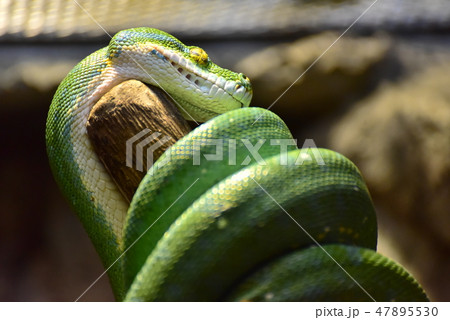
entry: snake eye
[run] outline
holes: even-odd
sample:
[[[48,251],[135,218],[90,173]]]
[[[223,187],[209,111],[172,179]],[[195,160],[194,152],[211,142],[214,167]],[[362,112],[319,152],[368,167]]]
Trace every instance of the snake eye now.
[[[190,49],[190,56],[197,62],[201,64],[206,64],[208,61],[208,56],[206,52],[202,49],[198,47],[194,47]]]
[[[244,81],[249,82],[250,80],[245,74],[241,73],[240,74],[241,77]]]

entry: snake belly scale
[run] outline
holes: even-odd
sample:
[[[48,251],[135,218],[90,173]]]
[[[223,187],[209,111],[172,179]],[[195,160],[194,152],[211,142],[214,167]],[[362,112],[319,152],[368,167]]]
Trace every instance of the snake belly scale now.
[[[252,87],[247,76],[217,66],[200,47],[185,45],[167,33],[152,28],[133,28],[116,33],[108,46],[93,53],[80,62],[60,84],[52,102],[47,120],[46,135],[47,151],[53,173],[62,191],[74,208],[106,267],[113,265],[108,272],[116,300],[145,301],[261,300],[412,300],[423,301],[427,299],[417,282],[399,266],[376,252],[377,231],[375,214],[369,193],[357,168],[344,156],[326,149],[300,150],[282,119],[262,108],[248,108],[252,95]],[[125,201],[93,150],[86,131],[86,122],[93,105],[114,86],[128,79],[135,79],[161,88],[171,96],[186,119],[205,122],[168,149],[154,165],[141,183],[130,204]],[[210,161],[204,160],[216,150],[210,139],[222,141],[221,150],[225,154],[234,156]],[[352,271],[352,279],[337,268],[337,264],[326,256],[324,250]],[[319,154],[324,162],[321,166],[314,159]],[[383,288],[387,283],[396,289]]]

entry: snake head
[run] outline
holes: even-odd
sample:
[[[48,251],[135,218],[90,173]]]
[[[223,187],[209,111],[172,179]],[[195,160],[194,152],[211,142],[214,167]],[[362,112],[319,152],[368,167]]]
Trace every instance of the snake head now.
[[[171,35],[157,29],[145,28],[134,28],[119,32],[112,39],[108,49],[108,56],[113,67],[119,69],[121,74],[128,78],[136,79],[161,88],[175,101],[184,117],[188,120],[205,121],[217,115],[237,108],[249,106],[252,96],[252,88],[249,78],[242,74],[221,67],[212,62],[204,50],[196,46],[187,46]]]

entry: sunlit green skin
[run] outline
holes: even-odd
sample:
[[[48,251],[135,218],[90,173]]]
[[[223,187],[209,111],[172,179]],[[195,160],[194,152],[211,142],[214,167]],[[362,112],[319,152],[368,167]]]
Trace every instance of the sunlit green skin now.
[[[59,87],[50,109],[46,133],[48,153],[54,174],[63,192],[74,207],[107,268],[127,249],[126,253],[108,272],[117,300],[146,301],[256,300],[301,300],[310,293],[290,283],[302,283],[302,275],[277,265],[278,260],[288,259],[287,266],[298,260],[298,255],[306,255],[312,262],[304,267],[324,270],[323,284],[319,275],[314,275],[316,294],[309,299],[333,300],[347,299],[362,300],[369,298],[345,273],[339,274],[335,264],[323,258],[323,251],[311,248],[318,241],[323,244],[341,244],[324,248],[337,261],[356,265],[354,277],[368,286],[373,284],[369,278],[374,275],[365,268],[378,268],[378,261],[383,261],[383,283],[391,283],[392,290],[377,286],[364,288],[379,300],[426,300],[426,296],[414,280],[400,267],[375,252],[377,232],[375,214],[369,193],[357,168],[342,155],[326,149],[298,150],[289,131],[281,119],[269,111],[258,108],[241,108],[231,100],[210,99],[208,104],[194,93],[179,90],[181,79],[169,76],[178,74],[159,55],[152,52],[152,46],[163,46],[188,59],[201,69],[228,78],[241,93],[246,89],[246,99],[241,105],[245,107],[252,88],[245,76],[222,69],[206,59],[202,52],[183,45],[172,36],[155,29],[140,28],[123,31],[116,35],[109,46],[92,54],[75,67]],[[145,82],[155,84],[138,69],[124,62],[131,55],[148,68],[159,65],[167,66],[167,76],[161,75],[156,80],[187,112],[202,121],[221,113],[197,128],[170,148],[155,164],[141,183],[129,207],[121,212],[123,204],[115,198],[114,187],[103,173],[96,156],[89,149],[89,143],[83,130],[85,114],[99,98],[115,84],[132,77]],[[208,139],[223,139],[224,155],[235,151],[236,161],[230,165],[228,155],[222,161],[205,161],[205,155],[216,153]],[[258,151],[266,163],[258,163],[241,140],[246,138],[251,145],[265,139]],[[352,298],[341,292],[337,295],[335,279],[344,280]],[[291,141],[284,153],[279,145],[269,143],[275,141]],[[323,166],[315,160],[318,151],[325,162]],[[113,202],[116,210],[112,212],[106,207]],[[347,259],[345,250],[352,251],[352,259]],[[309,232],[310,238],[292,219]],[[200,165],[193,164],[196,156],[200,158]],[[106,184],[110,187],[106,193],[101,186]],[[145,62],[149,55],[154,58],[151,63]],[[279,284],[288,282],[284,291]],[[333,276],[327,277],[328,267]],[[318,265],[313,265],[316,254]],[[359,267],[360,261],[364,261],[364,267]]]

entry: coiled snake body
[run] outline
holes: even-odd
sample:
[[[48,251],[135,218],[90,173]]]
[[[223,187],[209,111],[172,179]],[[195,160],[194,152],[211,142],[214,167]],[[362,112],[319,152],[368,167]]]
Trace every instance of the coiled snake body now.
[[[248,108],[253,93],[248,78],[215,65],[201,48],[186,46],[169,34],[151,28],[137,28],[122,31],[115,35],[108,46],[92,54],[79,63],[59,85],[48,114],[46,136],[48,154],[53,172],[60,187],[75,209],[101,257],[108,271],[117,300],[151,301],[254,300],[272,301],[313,300],[391,300],[424,301],[427,297],[412,277],[398,265],[375,252],[377,236],[376,220],[372,202],[358,169],[345,157],[329,150],[311,148],[299,150],[288,129],[278,116],[262,108]],[[86,123],[91,107],[112,87],[127,79],[136,79],[162,88],[178,103],[185,118],[206,121],[165,152],[142,181],[130,205],[125,201],[93,150],[86,131]],[[225,157],[212,159],[219,146],[211,141],[220,141],[220,149]]]

